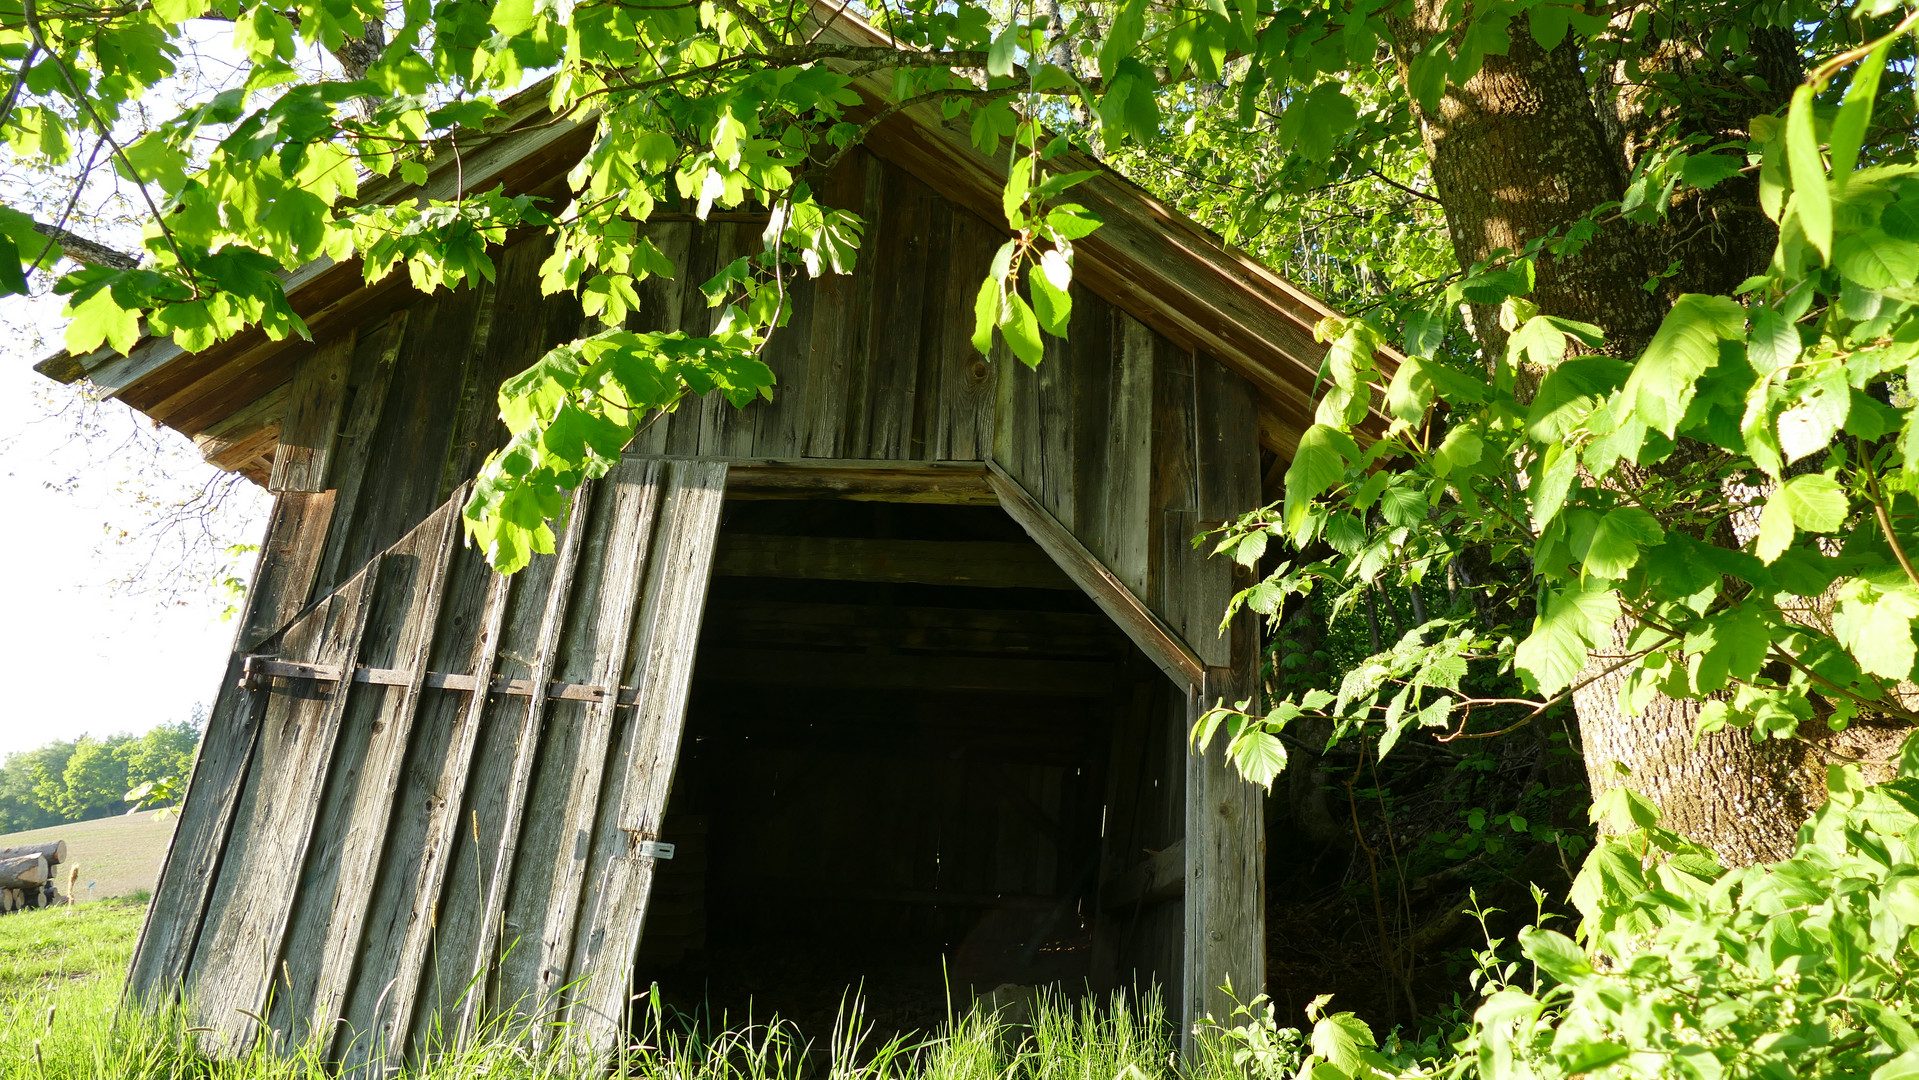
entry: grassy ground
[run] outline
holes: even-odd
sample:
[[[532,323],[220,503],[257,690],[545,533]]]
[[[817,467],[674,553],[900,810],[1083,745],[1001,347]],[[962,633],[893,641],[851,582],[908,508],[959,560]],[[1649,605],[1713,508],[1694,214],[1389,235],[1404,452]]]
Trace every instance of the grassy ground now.
[[[0,836],[0,848],[63,839],[68,844],[68,862],[56,868],[56,885],[63,895],[68,893],[70,874],[78,872],[71,895],[82,901],[105,899],[152,891],[178,816],[168,815],[156,821],[153,812],[138,813]]]
[[[1029,1013],[1019,1004],[1004,1015],[969,1013],[933,1037],[882,1044],[860,1037],[857,1007],[842,1026],[808,1041],[780,1022],[716,1034],[693,1031],[658,1013],[649,1031],[630,1048],[615,1074],[674,1080],[1244,1080],[1245,1072],[1224,1061],[1208,1061],[1181,1077],[1173,1067],[1172,1030],[1121,1004],[1097,1009],[1044,999]],[[143,912],[143,901],[132,898],[27,912],[0,919],[0,1077],[52,1080],[324,1080],[330,1071],[307,1055],[274,1056],[261,1052],[237,1061],[212,1062],[194,1051],[194,1034],[181,1016],[117,1011],[121,984]],[[410,1075],[420,1080],[598,1080],[606,1071],[527,1051],[523,1044],[496,1038]]]

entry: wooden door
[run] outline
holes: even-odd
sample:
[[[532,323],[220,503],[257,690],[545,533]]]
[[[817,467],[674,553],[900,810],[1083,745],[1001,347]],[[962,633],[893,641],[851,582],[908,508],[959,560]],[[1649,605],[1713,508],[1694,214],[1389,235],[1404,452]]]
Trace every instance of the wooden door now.
[[[723,463],[629,459],[576,494],[552,555],[506,580],[459,543],[462,492],[333,591],[234,656],[204,739],[179,824],[129,975],[128,994],[152,1002],[182,992],[210,1050],[232,1054],[265,1037],[288,1049],[309,1044],[347,1067],[425,1056],[501,1028],[603,1055],[617,1046],[679,740],[727,470]]]

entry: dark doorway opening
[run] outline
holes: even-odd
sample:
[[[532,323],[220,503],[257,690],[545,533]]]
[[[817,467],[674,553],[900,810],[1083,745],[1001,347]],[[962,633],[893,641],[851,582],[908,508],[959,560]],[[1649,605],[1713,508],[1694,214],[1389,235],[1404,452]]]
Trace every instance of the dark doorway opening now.
[[[657,982],[670,1006],[715,1025],[782,1016],[813,1037],[828,1033],[849,990],[859,992],[879,1034],[931,1029],[978,994],[1006,984],[1098,990],[1178,973],[1179,903],[1100,905],[1101,883],[1184,834],[1179,711],[1172,685],[999,508],[840,501],[735,501],[727,506],[703,625],[685,740],[662,833],[677,853],[659,867],[638,957],[636,988]]]

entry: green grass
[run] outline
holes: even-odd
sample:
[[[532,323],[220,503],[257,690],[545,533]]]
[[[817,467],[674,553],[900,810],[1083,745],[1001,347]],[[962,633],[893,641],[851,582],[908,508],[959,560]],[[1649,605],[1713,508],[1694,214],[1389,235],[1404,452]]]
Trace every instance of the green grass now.
[[[932,1037],[874,1040],[857,999],[848,1004],[834,1030],[807,1037],[779,1020],[713,1033],[653,1006],[650,1022],[623,1055],[613,1075],[661,1080],[1244,1080],[1244,1072],[1223,1060],[1206,1060],[1190,1070],[1176,1068],[1172,1033],[1152,999],[1136,1007],[1122,999],[1099,1004],[1049,995],[1014,1023],[1014,1014],[962,1013]],[[263,1048],[238,1060],[212,1061],[195,1050],[196,1033],[177,1010],[156,1015],[118,1008],[121,984],[145,904],[131,899],[22,913],[0,919],[0,1076],[55,1080],[323,1080],[331,1072],[311,1053],[271,1054]],[[418,1080],[583,1080],[607,1075],[555,1054],[533,1054],[524,1043],[497,1036],[406,1075]]]

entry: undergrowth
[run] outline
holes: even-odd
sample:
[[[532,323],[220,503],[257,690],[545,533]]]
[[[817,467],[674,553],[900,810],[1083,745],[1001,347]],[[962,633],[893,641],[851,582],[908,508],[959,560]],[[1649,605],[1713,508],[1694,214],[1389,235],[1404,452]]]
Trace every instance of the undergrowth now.
[[[1117,1080],[1241,1080],[1244,1070],[1225,1057],[1179,1067],[1174,1034],[1156,993],[1100,999],[1044,995],[995,1011],[960,1008],[935,1033],[875,1039],[858,997],[850,996],[833,1031],[805,1033],[778,1019],[717,1030],[646,1000],[635,1037],[611,1069],[612,1075],[670,1080]],[[237,1060],[214,1060],[198,1052],[196,1031],[180,1010],[153,1012],[119,1008],[122,982],[144,906],[128,902],[105,902],[21,914],[0,923],[0,1076],[58,1080],[320,1080],[337,1074],[312,1052],[271,1052],[264,1046]],[[607,1076],[606,1068],[531,1049],[526,1041],[498,1033],[401,1075],[418,1080],[584,1080]]]

